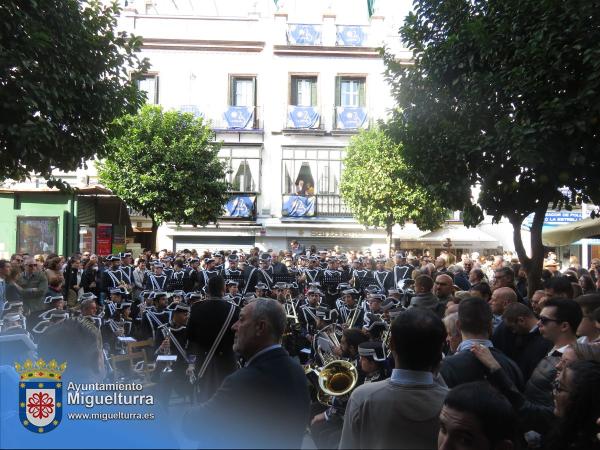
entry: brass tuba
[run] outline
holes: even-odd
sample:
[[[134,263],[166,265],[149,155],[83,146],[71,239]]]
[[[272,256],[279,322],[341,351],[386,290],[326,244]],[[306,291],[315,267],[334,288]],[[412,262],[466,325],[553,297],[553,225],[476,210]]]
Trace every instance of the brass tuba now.
[[[332,397],[340,396],[348,394],[355,388],[358,381],[358,373],[356,368],[351,362],[344,360],[334,360],[325,365],[318,373],[318,381],[319,391],[317,395],[319,402],[325,405],[329,404]]]

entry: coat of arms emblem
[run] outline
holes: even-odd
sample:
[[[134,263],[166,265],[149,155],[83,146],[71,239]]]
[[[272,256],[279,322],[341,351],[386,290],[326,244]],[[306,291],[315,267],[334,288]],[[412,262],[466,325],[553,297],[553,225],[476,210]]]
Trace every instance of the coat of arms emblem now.
[[[47,363],[41,358],[36,361],[26,360],[22,365],[16,362],[15,367],[19,375],[19,417],[23,426],[34,433],[45,433],[53,430],[59,425],[62,419],[62,374],[66,368],[66,363],[59,365],[54,359]]]

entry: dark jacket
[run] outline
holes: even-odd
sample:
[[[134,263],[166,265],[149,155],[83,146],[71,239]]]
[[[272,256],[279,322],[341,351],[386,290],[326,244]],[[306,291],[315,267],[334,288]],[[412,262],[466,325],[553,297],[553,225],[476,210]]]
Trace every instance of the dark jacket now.
[[[474,381],[479,381],[487,379],[488,372],[485,367],[470,350],[464,350],[458,352],[451,356],[447,357],[441,362],[440,373],[449,388],[452,388],[458,385]],[[517,364],[497,349],[491,346],[490,350],[495,359],[502,367],[519,391],[523,391],[524,387],[523,376]]]
[[[191,439],[196,439],[202,447],[237,448],[300,448],[305,430],[309,422],[310,402],[306,377],[301,366],[291,358],[283,348],[277,348],[260,355],[248,365],[240,369],[227,377],[211,399],[199,406],[190,410],[183,418],[183,427]]]
[[[196,356],[196,369],[198,370],[202,365],[229,314],[232,304],[222,299],[211,299],[195,303],[192,307],[187,326],[188,336],[188,353]],[[236,359],[233,350],[234,331],[230,328],[239,318],[239,308],[234,306],[234,312],[226,331],[210,362],[205,374],[199,381],[201,393],[201,399],[207,400],[220,385],[225,377],[232,373],[236,367]]]
[[[515,361],[523,373],[524,381],[527,382],[540,360],[545,357],[552,347],[552,342],[542,337],[537,328],[533,331],[525,335],[518,335],[512,332],[502,321],[494,332],[491,340],[496,348]]]

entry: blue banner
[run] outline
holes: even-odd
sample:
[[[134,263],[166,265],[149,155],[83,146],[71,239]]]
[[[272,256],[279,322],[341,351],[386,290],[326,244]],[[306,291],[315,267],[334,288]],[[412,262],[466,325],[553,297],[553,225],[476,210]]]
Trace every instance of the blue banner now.
[[[581,211],[547,211],[545,215],[543,226],[543,229],[550,228],[564,224],[573,222],[578,221],[582,219]],[[522,225],[523,228],[530,229],[532,225],[534,214],[531,214],[525,218]]]
[[[283,197],[282,216],[289,217],[311,217],[315,215],[316,196],[307,196],[287,195]]]
[[[361,26],[339,26],[337,32],[337,45],[346,46],[362,46],[365,40],[366,36]]]
[[[229,106],[227,110],[224,114],[224,118],[229,128],[241,129],[248,128],[253,118],[253,112],[252,108],[244,106]]]
[[[204,113],[200,111],[200,109],[195,105],[181,105],[179,108],[179,112],[186,113],[190,113],[196,118],[204,118]]]
[[[293,106],[291,112],[290,110],[289,116],[294,128],[317,128],[320,116],[317,110],[313,107],[297,106]]]
[[[241,218],[248,218],[254,216],[256,196],[252,195],[233,195],[225,205],[225,210],[224,217]]]
[[[320,45],[321,41],[321,32],[315,25],[305,24],[298,24],[296,25],[291,25],[288,31],[288,40],[289,44],[294,45]]]
[[[355,107],[337,107],[337,127],[341,129],[354,129],[361,128],[364,124],[367,117],[367,113],[365,108]]]

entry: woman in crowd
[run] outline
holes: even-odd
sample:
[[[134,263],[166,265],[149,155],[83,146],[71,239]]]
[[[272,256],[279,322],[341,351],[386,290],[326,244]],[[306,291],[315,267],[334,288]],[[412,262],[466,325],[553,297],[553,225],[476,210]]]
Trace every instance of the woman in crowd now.
[[[556,427],[547,440],[547,450],[595,450],[600,449],[600,443],[596,438],[597,427],[596,420],[600,415],[600,361],[575,361],[562,370],[554,385],[554,392],[555,414],[559,419]]]

